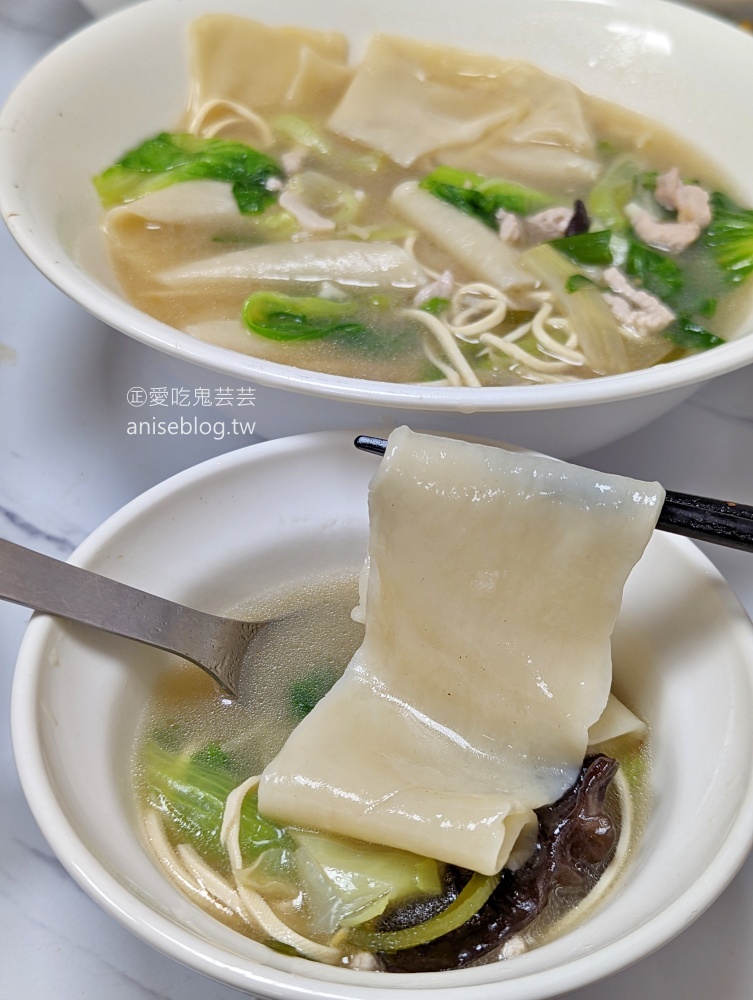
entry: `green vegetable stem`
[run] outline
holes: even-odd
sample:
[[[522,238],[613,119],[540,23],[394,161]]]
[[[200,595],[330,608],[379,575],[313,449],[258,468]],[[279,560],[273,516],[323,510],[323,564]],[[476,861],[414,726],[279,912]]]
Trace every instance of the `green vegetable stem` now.
[[[396,931],[377,932],[364,928],[357,928],[350,932],[350,941],[358,947],[373,952],[394,952],[424,944],[435,940],[463,925],[486,903],[500,880],[499,874],[490,876],[473,873],[468,883],[453,902],[437,915],[422,923]]]

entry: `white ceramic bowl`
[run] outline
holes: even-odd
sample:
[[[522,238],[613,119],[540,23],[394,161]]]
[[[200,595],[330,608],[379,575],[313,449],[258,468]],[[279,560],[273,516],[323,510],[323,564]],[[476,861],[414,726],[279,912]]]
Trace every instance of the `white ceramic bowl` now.
[[[753,40],[734,28],[683,6],[647,0],[468,0],[460,12],[453,0],[385,0],[369,5],[342,0],[313,4],[308,0],[151,0],[109,16],[74,36],[43,60],[16,90],[0,118],[0,207],[12,234],[32,260],[60,288],[106,323],[164,352],[228,376],[265,386],[264,436],[362,423],[387,429],[409,417],[413,425],[504,439],[564,457],[600,446],[646,424],[688,396],[699,382],[753,360],[753,338],[747,336],[703,354],[649,370],[574,384],[473,389],[390,384],[321,374],[248,357],[199,341],[154,320],[125,301],[107,268],[95,229],[101,212],[90,179],[127,149],[177,121],[188,97],[186,26],[199,13],[210,10],[242,13],[273,24],[294,23],[341,29],[352,39],[356,54],[377,28],[529,60],[593,93],[649,115],[711,153],[746,199],[753,204],[753,133],[741,125],[748,117],[749,74]],[[739,325],[741,334],[753,330],[753,303]]]
[[[510,961],[459,972],[407,976],[339,970],[279,954],[246,939],[197,909],[170,884],[145,852],[136,824],[128,762],[138,723],[166,657],[152,650],[39,615],[31,621],[19,656],[12,703],[13,744],[24,789],[43,832],[70,873],[97,902],[138,936],[185,964],[226,983],[268,998],[326,997],[330,1000],[410,1000],[422,989],[438,1000],[541,1000],[595,981],[654,951],[697,917],[725,886],[745,858],[753,836],[753,626],[716,571],[689,541],[657,533],[629,580],[614,642],[615,688],[651,723],[654,791],[648,821],[627,876],[592,918],[560,939]],[[144,494],[107,521],[74,553],[74,563],[212,612],[221,612],[270,586],[322,569],[359,565],[367,537],[367,486],[377,460],[353,450],[351,434],[330,431],[255,445],[188,470]]]

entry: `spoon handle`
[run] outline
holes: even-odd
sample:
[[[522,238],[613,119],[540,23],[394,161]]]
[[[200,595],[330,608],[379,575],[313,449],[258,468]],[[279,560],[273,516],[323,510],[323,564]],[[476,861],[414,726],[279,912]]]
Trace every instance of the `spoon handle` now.
[[[207,670],[229,693],[236,694],[238,655],[242,658],[249,641],[261,626],[257,623],[241,622],[212,615],[186,607],[4,540],[0,539],[0,598],[148,644],[183,657]]]

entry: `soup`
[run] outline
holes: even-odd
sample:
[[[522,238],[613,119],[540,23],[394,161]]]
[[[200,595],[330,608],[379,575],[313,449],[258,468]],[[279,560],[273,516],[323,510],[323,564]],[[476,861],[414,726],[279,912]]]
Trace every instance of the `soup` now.
[[[753,213],[732,201],[717,170],[699,154],[648,120],[598,100],[527,64],[386,36],[375,36],[359,66],[349,67],[344,37],[293,28],[270,28],[237,17],[210,15],[191,26],[192,90],[188,111],[175,132],[152,137],[94,179],[107,211],[102,225],[115,272],[130,300],[151,315],[200,339],[275,362],[356,378],[469,386],[547,383],[617,374],[677,359],[719,345],[732,329],[744,282],[753,266]]]
[[[646,791],[646,726],[612,694],[609,639],[625,577],[644,546],[658,513],[661,491],[655,485],[605,476],[546,460],[401,431],[392,434],[386,460],[372,485],[368,573],[312,582],[270,596],[247,610],[252,619],[285,613],[252,650],[246,690],[237,704],[224,700],[191,668],[165,682],[145,726],[136,772],[147,838],[171,876],[199,902],[252,937],[308,958],[358,968],[424,972],[510,957],[561,932],[587,912],[622,872],[638,829]],[[456,545],[434,554],[426,543],[446,516],[464,521]],[[444,561],[454,569],[451,578],[435,569]],[[415,502],[424,513],[419,527],[412,506]]]
[[[135,757],[135,782],[149,847],[170,878],[201,907],[236,930],[274,948],[347,968],[416,971],[461,966],[460,946],[444,935],[454,928],[455,914],[441,915],[469,883],[470,872],[423,857],[342,838],[326,838],[312,830],[279,827],[259,820],[256,801],[247,804],[241,843],[246,857],[250,847],[249,829],[255,821],[255,844],[266,846],[242,877],[245,889],[261,894],[279,920],[260,925],[238,895],[229,859],[218,838],[228,795],[271,762],[295,728],[340,676],[363,637],[363,627],[351,619],[350,610],[359,598],[356,572],[298,581],[232,612],[239,617],[289,616],[256,642],[241,699],[235,702],[222,696],[208,677],[189,664],[175,669],[161,681],[143,726]],[[580,879],[567,886],[554,879],[548,886],[530,864],[514,884],[512,871],[507,871],[508,898],[513,892],[537,918],[526,924],[518,912],[506,914],[507,924],[486,934],[473,924],[466,932],[480,962],[512,957],[545,943],[588,917],[624,872],[640,832],[649,797],[649,741],[644,731],[598,742],[591,750],[620,762],[619,779],[610,783],[590,777],[603,801],[602,826],[614,832],[616,842],[599,861],[584,862],[588,840],[577,843],[568,860],[564,841],[548,851],[563,872],[567,860],[580,866]],[[486,883],[477,876],[475,908],[482,911]],[[431,939],[422,948],[411,942],[426,925]],[[546,906],[531,907],[534,892],[546,897]],[[541,813],[544,823],[562,815],[552,809]],[[473,899],[467,920],[456,923],[455,935],[473,915]],[[335,949],[329,944],[339,931]]]

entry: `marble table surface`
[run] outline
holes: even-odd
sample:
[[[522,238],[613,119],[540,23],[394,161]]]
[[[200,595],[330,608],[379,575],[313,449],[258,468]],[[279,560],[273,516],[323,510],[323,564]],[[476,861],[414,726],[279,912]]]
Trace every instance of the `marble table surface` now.
[[[156,353],[107,329],[66,298],[37,273],[0,226],[0,535],[63,559],[98,524],[128,500],[170,474],[220,452],[259,439],[250,433],[242,437],[130,438],[125,431],[129,417],[128,390],[133,385],[194,385],[196,377],[172,361],[168,370]],[[238,993],[186,969],[140,942],[97,908],[64,871],[41,836],[25,802],[14,767],[9,730],[9,701],[14,661],[29,612],[0,601],[0,995],[0,1000],[79,1000],[229,1000]],[[580,457],[582,464],[647,479],[659,479],[669,488],[753,503],[753,367],[708,384],[682,405],[647,428],[606,449]],[[714,995],[729,1000],[750,1000],[753,990],[753,862],[751,858],[717,902],[685,933],[649,958],[605,982],[570,994],[571,1000],[706,1000]],[[26,70],[61,38],[85,24],[91,15],[74,0],[0,0],[0,101],[4,99]],[[753,614],[753,556],[706,545],[707,554],[726,577],[748,612]],[[750,17],[753,4],[738,4],[738,10]]]

